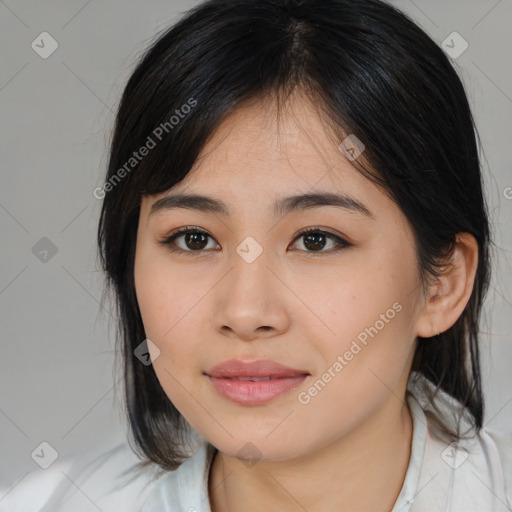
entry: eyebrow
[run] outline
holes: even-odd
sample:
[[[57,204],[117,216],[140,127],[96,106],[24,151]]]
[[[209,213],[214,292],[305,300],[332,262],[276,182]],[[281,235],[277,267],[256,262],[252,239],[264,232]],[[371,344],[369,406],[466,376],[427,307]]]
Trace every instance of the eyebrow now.
[[[346,210],[363,214],[369,217],[373,218],[372,214],[368,208],[356,199],[346,195],[337,193],[322,192],[320,193],[308,193],[290,196],[278,199],[273,203],[271,211],[274,216],[282,215],[283,216],[291,212],[300,211],[325,206],[332,206],[341,208]],[[230,210],[226,203],[218,199],[212,197],[196,194],[189,195],[181,194],[175,194],[166,196],[154,202],[151,207],[150,216],[158,212],[179,208],[194,210],[207,213],[215,213],[230,217]]]

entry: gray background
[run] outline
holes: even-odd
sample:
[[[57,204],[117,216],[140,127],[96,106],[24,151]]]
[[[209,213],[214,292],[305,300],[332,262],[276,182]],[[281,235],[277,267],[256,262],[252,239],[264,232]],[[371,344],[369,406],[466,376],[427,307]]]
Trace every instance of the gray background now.
[[[2,353],[0,361],[0,482],[14,482],[36,465],[29,454],[43,441],[49,442],[62,457],[107,438],[123,438],[125,426],[122,414],[116,408],[121,394],[113,373],[115,323],[109,320],[110,306],[101,307],[102,277],[96,257],[95,236],[100,204],[91,194],[94,188],[102,184],[115,108],[135,60],[157,33],[198,2],[153,0],[147,1],[0,1],[0,112],[1,178],[0,201],[1,245],[0,292],[0,330]],[[510,263],[512,207],[511,143],[512,84],[510,50],[512,43],[512,0],[481,0],[461,1],[403,0],[392,3],[411,15],[440,45],[455,30],[470,44],[466,51],[453,60],[466,85],[484,147],[484,171],[496,242],[495,278],[486,302],[483,351],[488,426],[512,430],[512,373],[509,367],[512,357],[512,284]],[[30,45],[43,32],[48,32],[60,45],[52,55],[43,60]]]

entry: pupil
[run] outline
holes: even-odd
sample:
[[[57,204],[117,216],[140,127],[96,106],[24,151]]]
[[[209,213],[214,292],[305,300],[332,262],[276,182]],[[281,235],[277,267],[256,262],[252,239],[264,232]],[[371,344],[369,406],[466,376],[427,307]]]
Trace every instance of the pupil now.
[[[306,235],[304,243],[306,247],[314,249],[322,249],[325,245],[325,237],[323,234],[317,233],[315,234],[310,234]],[[310,241],[312,241],[312,248],[309,244]]]
[[[186,240],[187,246],[191,249],[196,250],[204,248],[205,245],[206,235],[202,233],[193,233],[186,235]],[[201,242],[200,238],[204,239]]]

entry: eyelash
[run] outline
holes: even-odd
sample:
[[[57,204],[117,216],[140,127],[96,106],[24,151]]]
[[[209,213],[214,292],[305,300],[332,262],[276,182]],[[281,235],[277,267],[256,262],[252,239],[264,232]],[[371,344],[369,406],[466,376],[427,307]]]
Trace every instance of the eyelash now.
[[[207,235],[209,239],[214,240],[206,231],[193,226],[186,226],[175,231],[165,238],[157,243],[168,246],[169,251],[180,253],[184,253],[188,255],[197,255],[204,254],[206,250],[184,250],[175,246],[174,240],[180,236],[186,234],[203,234]],[[329,232],[316,227],[312,228],[308,228],[297,234],[293,241],[294,242],[304,236],[312,233],[325,235],[328,238],[332,239],[339,245],[333,249],[326,251],[322,250],[318,251],[300,251],[305,252],[315,257],[322,254],[331,254],[336,253],[353,245],[342,238]]]

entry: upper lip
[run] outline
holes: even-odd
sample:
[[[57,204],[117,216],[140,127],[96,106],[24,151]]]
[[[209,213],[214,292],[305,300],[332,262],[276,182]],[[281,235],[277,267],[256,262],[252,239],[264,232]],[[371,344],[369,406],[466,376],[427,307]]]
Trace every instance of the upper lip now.
[[[218,364],[204,373],[212,377],[225,378],[250,377],[270,377],[274,378],[291,377],[301,375],[310,375],[306,370],[296,369],[287,366],[270,360],[266,360],[246,361],[238,359],[232,359]]]

